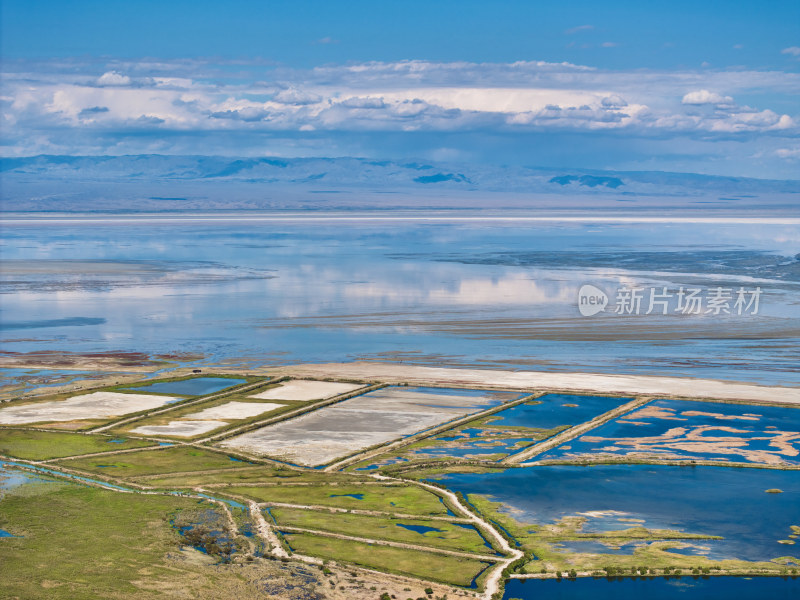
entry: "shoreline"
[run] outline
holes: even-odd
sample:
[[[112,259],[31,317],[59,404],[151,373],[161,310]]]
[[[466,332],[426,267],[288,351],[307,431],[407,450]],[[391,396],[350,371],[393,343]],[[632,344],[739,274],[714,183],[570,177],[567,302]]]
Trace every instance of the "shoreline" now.
[[[638,375],[615,375],[592,373],[561,373],[538,371],[519,371],[429,367],[391,363],[364,362],[291,365],[247,370],[255,374],[284,375],[309,378],[374,379],[387,383],[430,384],[435,385],[473,386],[515,390],[544,390],[556,392],[637,395],[694,399],[727,400],[800,406],[800,386],[767,386],[751,383],[681,377]]]

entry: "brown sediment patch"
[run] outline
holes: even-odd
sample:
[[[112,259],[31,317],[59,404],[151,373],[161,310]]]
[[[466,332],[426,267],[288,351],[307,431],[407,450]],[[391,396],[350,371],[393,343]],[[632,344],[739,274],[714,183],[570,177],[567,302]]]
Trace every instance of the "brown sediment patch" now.
[[[629,450],[628,456],[642,455],[674,458],[687,458],[673,453],[735,455],[740,456],[749,462],[778,465],[785,463],[784,457],[795,457],[800,455],[800,449],[793,444],[800,441],[800,432],[765,431],[763,435],[744,437],[733,435],[707,435],[712,432],[719,432],[733,434],[748,434],[752,432],[725,426],[702,425],[693,427],[674,427],[658,436],[621,438],[594,436],[583,436],[579,441],[589,443],[601,443],[608,442],[612,444],[598,449],[597,452],[623,452]],[[751,442],[764,442],[776,450],[757,450],[749,448]]]
[[[75,353],[63,351],[35,351],[24,353],[8,351],[0,351],[0,367],[7,368],[30,368],[71,369],[91,371],[107,371],[111,370],[132,371],[151,371],[164,366],[163,361],[152,360],[146,353],[125,351],[90,353]]]
[[[205,358],[205,355],[188,352],[181,353],[177,352],[178,353],[158,354],[153,356],[154,359],[162,360],[166,361],[185,362],[201,360]]]
[[[761,415],[744,414],[740,415],[728,415],[720,413],[700,411],[682,411],[680,414],[687,417],[698,416],[706,416],[715,418],[721,420],[735,420],[756,421],[760,421]]]
[[[652,418],[668,420],[688,421],[687,418],[678,417],[675,409],[665,407],[661,407],[653,405],[648,405],[626,415],[626,419],[637,420]]]

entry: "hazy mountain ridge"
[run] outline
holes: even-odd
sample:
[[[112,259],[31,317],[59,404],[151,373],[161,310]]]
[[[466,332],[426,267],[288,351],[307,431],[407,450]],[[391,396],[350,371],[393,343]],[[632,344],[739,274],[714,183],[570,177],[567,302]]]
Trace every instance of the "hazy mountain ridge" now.
[[[765,180],[663,172],[630,172],[481,165],[438,162],[382,161],[359,158],[244,158],[209,156],[134,155],[130,156],[40,156],[0,159],[0,174],[3,186],[3,210],[154,210],[211,208],[258,209],[340,205],[331,194],[348,194],[351,206],[393,207],[395,200],[371,200],[365,205],[360,197],[388,194],[444,199],[444,206],[455,207],[458,196],[466,206],[481,207],[479,197],[493,197],[492,207],[510,200],[515,207],[533,206],[545,198],[582,197],[589,202],[652,202],[654,198],[732,205],[739,207],[756,204],[792,206],[800,193],[800,180]]]

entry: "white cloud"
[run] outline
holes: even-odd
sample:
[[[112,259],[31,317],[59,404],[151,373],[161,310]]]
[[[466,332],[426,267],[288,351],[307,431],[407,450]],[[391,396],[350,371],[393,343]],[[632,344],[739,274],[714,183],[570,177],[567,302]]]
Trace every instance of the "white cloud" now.
[[[800,147],[793,148],[781,148],[774,151],[774,155],[780,158],[785,159],[800,159]]]
[[[348,108],[365,109],[381,109],[387,107],[382,97],[359,97],[355,96],[344,99],[340,103],[341,105]]]
[[[303,105],[314,104],[320,102],[321,98],[319,95],[294,88],[291,88],[282,90],[273,96],[273,101],[283,104],[292,105]]]
[[[601,47],[606,48],[611,48],[618,47],[620,43],[607,41],[602,43],[601,42]]]
[[[718,93],[703,89],[690,92],[684,95],[682,100],[682,104],[687,105],[710,105],[725,106],[734,104],[733,98],[729,96],[723,96]]]
[[[780,52],[783,54],[792,55],[790,56],[800,57],[800,47],[796,46],[792,46],[790,47],[785,48]]]
[[[108,71],[97,79],[96,83],[101,86],[125,86],[130,85],[131,81],[130,77],[121,74],[115,71]]]
[[[137,143],[169,149],[171,142],[162,134],[166,130],[201,132],[231,132],[256,138],[256,132],[283,132],[289,136],[305,131],[328,132],[331,138],[347,132],[483,132],[510,133],[622,130],[627,135],[666,139],[686,135],[712,139],[765,135],[785,138],[799,133],[796,118],[764,107],[737,106],[732,95],[788,99],[800,94],[800,74],[774,71],[601,71],[580,65],[531,61],[497,64],[457,62],[398,61],[325,66],[305,71],[274,69],[271,81],[265,81],[262,63],[243,66],[234,76],[208,77],[208,65],[177,62],[173,76],[167,72],[170,63],[87,65],[71,62],[60,73],[53,67],[5,72],[0,125],[9,141],[6,147],[39,144],[45,131],[58,131],[67,147],[57,149],[69,153],[69,140],[62,132],[78,131],[87,139],[95,135],[98,153],[103,153],[103,135],[123,143],[121,131],[134,127],[139,132],[154,131],[152,139],[125,140],[126,153]],[[253,74],[250,81],[241,75],[249,67]],[[687,92],[676,98],[675,89]]]

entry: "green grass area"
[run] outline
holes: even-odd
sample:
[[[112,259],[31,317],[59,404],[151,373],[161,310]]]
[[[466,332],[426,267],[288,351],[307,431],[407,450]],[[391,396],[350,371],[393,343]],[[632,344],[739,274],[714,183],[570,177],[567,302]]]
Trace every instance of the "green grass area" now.
[[[153,442],[109,436],[93,435],[65,432],[56,432],[16,429],[0,429],[0,454],[17,458],[32,460],[42,460],[93,453],[106,452],[140,447],[153,446]]]
[[[355,564],[387,572],[396,573],[464,587],[470,586],[472,580],[488,567],[490,563],[464,558],[337,539],[317,537],[306,534],[286,534],[285,537],[293,550],[299,553]]]
[[[359,485],[347,484],[337,485],[324,484],[305,486],[294,485],[259,487],[249,487],[241,486],[226,488],[227,492],[250,498],[260,502],[278,502],[305,505],[314,505],[371,510],[419,515],[447,515],[447,509],[438,496],[415,486],[409,485],[390,486],[386,485]]]
[[[63,599],[100,598],[123,598],[135,596],[142,591],[135,582],[145,576],[144,569],[152,570],[147,577],[164,578],[175,575],[163,565],[165,552],[178,549],[177,537],[166,518],[174,510],[196,506],[196,501],[171,497],[124,494],[69,484],[29,484],[8,492],[0,502],[0,526],[21,537],[4,539],[0,547],[0,562],[3,573],[1,586],[3,597]]]
[[[307,483],[346,482],[359,480],[355,477],[334,473],[302,472],[275,466],[264,465],[255,467],[239,467],[216,472],[185,474],[170,476],[142,478],[140,482],[155,486],[190,486],[214,484],[222,484],[273,483],[279,485],[302,482]]]
[[[5,491],[0,503],[0,527],[22,537],[0,539],[0,597],[9,599],[86,600],[154,600],[164,598],[190,598],[224,600],[268,600],[286,594],[306,593],[310,598],[319,582],[306,567],[301,573],[293,566],[274,561],[214,565],[215,559],[194,550],[180,550],[181,537],[168,521],[212,509],[210,504],[180,497],[120,493],[68,483],[56,482],[27,484]],[[265,581],[275,582],[269,592],[264,585]]]
[[[199,471],[210,469],[233,468],[245,466],[249,463],[231,459],[228,455],[192,447],[179,446],[114,455],[106,457],[99,456],[58,461],[58,464],[68,468],[91,472],[114,477],[130,478],[144,475]]]
[[[279,526],[291,526],[343,534],[352,536],[401,542],[467,552],[490,554],[494,552],[474,528],[466,528],[459,525],[439,520],[409,519],[307,510],[275,507],[269,510]],[[420,533],[404,528],[399,525],[419,526],[439,530]]]

